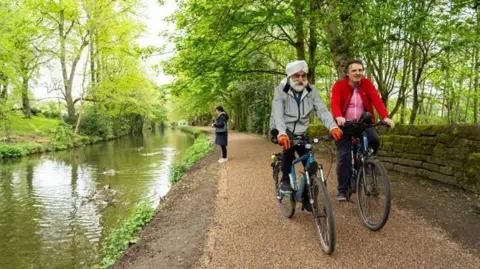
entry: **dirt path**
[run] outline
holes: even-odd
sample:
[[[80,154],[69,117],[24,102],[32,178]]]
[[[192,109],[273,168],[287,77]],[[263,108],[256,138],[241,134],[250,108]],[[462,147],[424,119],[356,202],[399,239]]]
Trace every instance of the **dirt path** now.
[[[310,214],[298,210],[293,219],[287,219],[281,216],[276,206],[268,155],[280,148],[256,136],[232,132],[229,138],[229,161],[222,167],[217,198],[215,204],[214,223],[208,234],[205,251],[199,263],[199,268],[380,268],[480,268],[480,259],[448,238],[446,233],[406,210],[401,209],[394,205],[387,225],[380,232],[372,232],[363,227],[355,204],[333,202],[337,240],[336,251],[330,256],[324,255],[318,246],[318,241]],[[329,184],[331,200],[335,197],[334,189],[337,184]],[[329,180],[335,179],[333,173]]]
[[[113,268],[200,268],[204,269],[231,268],[437,268],[480,268],[480,217],[468,211],[469,203],[465,203],[464,193],[447,188],[447,192],[428,184],[420,184],[403,180],[392,180],[393,207],[387,224],[380,232],[372,232],[363,227],[356,204],[334,202],[336,179],[333,171],[329,178],[329,189],[333,207],[337,239],[336,250],[331,256],[325,255],[318,245],[317,235],[310,214],[298,210],[292,219],[282,217],[276,205],[269,158],[271,153],[279,151],[279,147],[258,136],[242,133],[230,132],[229,137],[229,162],[218,165],[219,149],[195,166],[168,194],[167,207],[159,211],[154,219],[142,233],[140,242],[132,247]],[[330,161],[321,160],[328,172]],[[478,199],[473,196],[468,200]]]

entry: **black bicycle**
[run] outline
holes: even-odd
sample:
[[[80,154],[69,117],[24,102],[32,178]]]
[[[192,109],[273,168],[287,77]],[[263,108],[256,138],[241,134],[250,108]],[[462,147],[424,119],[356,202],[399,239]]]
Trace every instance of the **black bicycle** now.
[[[388,126],[385,122],[381,121],[375,124],[371,123],[371,114],[366,112],[358,122],[347,121],[342,129],[345,135],[352,137],[351,157],[352,161],[352,171],[347,196],[348,201],[353,193],[357,193],[357,202],[361,216],[365,226],[371,230],[376,231],[382,228],[386,223],[388,219],[390,211],[391,203],[390,184],[387,171],[383,165],[373,153],[373,149],[368,144],[368,140],[365,131],[366,129],[379,126]]]
[[[321,138],[316,138],[311,141],[304,137],[299,137],[291,141],[292,147],[303,145],[308,150],[305,154],[292,162],[291,173],[289,176],[292,189],[292,194],[285,194],[280,191],[280,185],[283,174],[282,173],[283,153],[277,153],[271,155],[276,199],[281,212],[285,217],[290,218],[294,215],[296,202],[302,202],[302,210],[306,209],[311,212],[314,222],[316,226],[322,249],[328,254],[333,253],[335,246],[335,233],[333,216],[326,186],[326,181],[323,174],[323,166],[315,160],[313,152],[313,145],[324,141],[331,140],[331,137],[326,136]],[[302,175],[300,182],[297,182],[295,164],[300,162],[304,162],[304,170],[300,171]]]

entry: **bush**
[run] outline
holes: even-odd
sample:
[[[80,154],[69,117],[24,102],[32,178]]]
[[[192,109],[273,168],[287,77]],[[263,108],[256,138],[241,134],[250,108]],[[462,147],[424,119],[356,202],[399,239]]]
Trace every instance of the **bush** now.
[[[98,113],[86,113],[80,125],[80,131],[82,135],[95,136],[100,137],[105,139],[111,134],[112,126],[112,121],[110,117],[104,114]]]
[[[44,150],[43,146],[39,144],[35,143],[25,143],[27,144],[9,145],[0,145],[0,158],[14,158],[26,156],[31,154],[43,152]]]
[[[68,143],[73,139],[74,135],[74,133],[73,126],[70,125],[65,123],[61,123],[51,131],[51,133],[56,141],[60,143]]]
[[[102,268],[105,268],[113,264],[124,252],[131,245],[137,242],[137,234],[152,218],[155,212],[155,210],[151,207],[147,201],[143,201],[135,206],[130,216],[122,222],[119,228],[111,230],[102,244],[101,249],[101,253],[103,257],[101,264]]]
[[[185,173],[186,169],[194,165],[198,161],[205,157],[213,148],[213,144],[210,140],[208,136],[200,132],[200,130],[193,128],[182,128],[183,130],[187,130],[190,132],[194,132],[199,133],[193,145],[188,148],[183,158],[180,162],[176,163],[171,167],[170,172],[170,180],[171,184],[177,183]]]

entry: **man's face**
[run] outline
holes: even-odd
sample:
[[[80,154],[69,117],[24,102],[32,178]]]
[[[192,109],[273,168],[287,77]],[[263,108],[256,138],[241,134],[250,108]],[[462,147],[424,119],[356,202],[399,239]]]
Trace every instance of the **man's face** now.
[[[350,65],[348,69],[347,76],[350,82],[357,83],[363,78],[364,74],[363,66],[360,64],[354,63]]]
[[[304,85],[304,84],[307,80],[307,73],[303,72],[305,71],[300,71],[291,76],[292,80],[298,85]]]

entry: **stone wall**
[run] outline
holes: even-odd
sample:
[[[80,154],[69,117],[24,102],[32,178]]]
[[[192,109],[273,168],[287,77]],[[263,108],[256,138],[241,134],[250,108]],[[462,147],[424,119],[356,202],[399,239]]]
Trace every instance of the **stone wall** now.
[[[480,126],[476,125],[446,126],[421,126],[401,125],[392,130],[384,128],[378,128],[381,135],[381,146],[378,154],[382,162],[387,169],[410,175],[426,178],[458,186],[462,188],[476,192],[480,192]],[[328,131],[322,126],[316,125],[310,128],[309,132],[311,136],[322,135]]]

